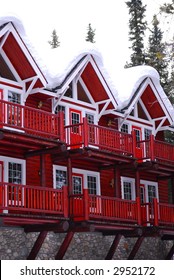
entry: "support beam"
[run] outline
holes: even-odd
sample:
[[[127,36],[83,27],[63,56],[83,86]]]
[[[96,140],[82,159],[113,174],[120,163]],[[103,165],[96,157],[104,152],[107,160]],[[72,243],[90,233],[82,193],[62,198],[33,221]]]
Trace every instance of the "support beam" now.
[[[69,228],[69,223],[68,221],[65,221],[57,223],[52,223],[36,224],[31,224],[24,227],[24,230],[26,233],[31,232],[48,231],[54,231],[62,233],[67,231]]]
[[[40,232],[40,233],[29,255],[27,258],[27,260],[34,260],[36,257],[46,237],[48,232],[47,231],[44,231]]]
[[[46,161],[45,158],[45,154],[41,154],[40,157],[40,183],[42,187],[46,187],[46,171],[45,164],[46,166],[45,161]]]
[[[138,170],[136,170],[136,176],[135,180],[136,190],[136,197],[140,197],[140,175]]]
[[[69,246],[74,235],[74,233],[75,232],[72,231],[68,232],[61,246],[60,247],[58,252],[55,257],[55,260],[62,260]]]
[[[134,246],[128,258],[128,260],[133,260],[141,245],[143,240],[144,240],[144,236],[140,236],[142,237],[139,237],[134,245]]]
[[[173,245],[170,250],[165,259],[166,260],[171,260],[174,254],[174,245]]]
[[[68,194],[72,194],[73,193],[72,178],[72,164],[70,156],[68,159],[68,164],[67,171],[68,175],[67,173],[68,181],[68,185],[69,187]]]
[[[117,248],[122,235],[121,234],[117,234],[115,237],[111,246],[106,257],[105,256],[105,260],[111,260],[112,259]]]

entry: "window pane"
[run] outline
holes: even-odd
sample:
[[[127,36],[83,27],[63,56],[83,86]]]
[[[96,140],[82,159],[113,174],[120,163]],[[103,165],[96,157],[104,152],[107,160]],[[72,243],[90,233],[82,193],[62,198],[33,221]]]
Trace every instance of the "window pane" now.
[[[123,182],[123,189],[124,195],[124,199],[131,200],[132,199],[132,195],[131,182]]]
[[[121,132],[128,133],[128,124],[123,124],[121,128]]]
[[[82,178],[78,176],[73,176],[73,193],[76,194],[81,194],[82,192]]]
[[[8,94],[8,101],[11,102],[19,104],[21,104],[21,95],[20,94],[9,91]]]
[[[60,189],[64,186],[67,185],[67,176],[66,171],[58,170],[56,170],[56,189]]]
[[[8,166],[9,168],[8,173],[8,177],[9,183],[20,184],[22,183],[22,164],[15,163],[11,162],[9,162]]]
[[[97,181],[95,176],[87,176],[87,178],[88,190],[89,194],[93,194],[96,195],[97,193],[97,182],[96,184]]]
[[[86,112],[86,117],[89,124],[94,124],[94,115],[87,113]]]
[[[144,133],[145,140],[149,140],[150,136],[152,133],[152,131],[148,129],[146,129],[145,128]]]
[[[148,199],[150,203],[153,201],[153,198],[156,198],[156,187],[153,185],[148,185]]]

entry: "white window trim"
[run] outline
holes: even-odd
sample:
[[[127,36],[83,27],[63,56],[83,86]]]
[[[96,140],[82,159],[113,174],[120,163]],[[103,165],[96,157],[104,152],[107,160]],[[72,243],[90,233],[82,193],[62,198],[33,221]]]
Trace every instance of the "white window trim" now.
[[[136,199],[135,190],[135,180],[134,178],[126,177],[121,177],[121,196],[123,200],[124,198],[124,188],[123,184],[124,182],[128,182],[131,183],[131,190],[132,200],[135,200]]]
[[[82,169],[72,168],[72,173],[78,174],[82,174],[84,178],[84,189],[87,189],[87,176],[92,176],[96,177],[96,182],[97,190],[96,188],[97,195],[100,195],[101,194],[100,181],[100,174],[99,172],[84,170]],[[54,165],[53,166],[53,187],[56,188],[56,170],[66,171],[67,173],[67,168],[66,166]]]
[[[8,163],[10,162],[17,163],[22,165],[22,185],[26,185],[26,161],[22,159],[19,159],[10,157],[0,156],[0,161],[3,161],[4,167],[4,182],[8,182],[9,181],[8,178]]]

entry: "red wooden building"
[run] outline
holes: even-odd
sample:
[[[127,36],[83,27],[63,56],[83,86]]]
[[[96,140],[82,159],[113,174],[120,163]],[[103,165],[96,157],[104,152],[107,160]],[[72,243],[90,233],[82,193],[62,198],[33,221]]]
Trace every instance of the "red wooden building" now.
[[[46,236],[49,231],[64,232],[66,236],[55,258],[62,259],[75,232],[100,232],[104,235],[116,235],[113,243],[105,258],[111,260],[121,237],[139,237],[128,259],[133,259],[143,240],[147,236],[160,237],[164,240],[174,240],[174,191],[173,187],[174,165],[174,146],[164,141],[164,132],[172,129],[174,118],[174,111],[172,106],[160,85],[157,71],[147,66],[137,67],[133,69],[127,69],[128,76],[125,75],[122,85],[126,85],[122,90],[115,91],[96,51],[82,52],[72,60],[67,69],[60,78],[54,79],[54,86],[44,74],[19,28],[17,20],[6,22],[1,19],[0,34],[0,209],[0,214],[4,225],[24,227],[25,232],[41,232],[27,259],[35,258]],[[174,245],[165,258],[170,259],[174,252]]]

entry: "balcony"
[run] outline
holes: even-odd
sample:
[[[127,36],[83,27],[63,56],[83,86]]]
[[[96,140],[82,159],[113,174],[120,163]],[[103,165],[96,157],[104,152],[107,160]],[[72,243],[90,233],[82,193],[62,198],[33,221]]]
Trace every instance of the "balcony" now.
[[[63,125],[63,116],[61,113],[57,115],[56,114],[52,114],[48,112],[33,108],[5,101],[0,99],[0,127],[3,128],[13,129],[30,134],[41,137],[55,139],[63,140],[62,138],[64,134],[63,131],[64,130]]]
[[[133,227],[142,226],[161,226],[174,229],[174,204],[166,204],[157,202],[155,198],[152,203],[148,203],[140,204],[140,199],[136,197],[136,200],[128,200],[112,197],[88,194],[88,190],[84,189],[82,194],[73,194],[68,196],[68,187],[64,186],[61,190],[32,186],[7,183],[2,182],[0,185],[0,215],[7,217],[11,217],[11,224],[15,223],[15,220],[18,216],[18,222],[21,216],[25,224],[28,219],[32,217],[33,223],[37,221],[38,216],[39,217],[46,222],[49,218],[69,220],[76,222],[80,222],[87,221],[93,223],[95,222],[107,225],[112,224],[122,224],[123,226],[128,225]]]
[[[84,147],[90,147],[98,149],[105,151],[113,152],[122,155],[132,157],[133,155],[133,138],[131,134],[128,134],[117,131],[116,130],[105,127],[87,123],[87,119],[85,118],[84,118],[82,123],[75,124],[71,125],[65,127],[66,142],[68,147],[71,149],[79,148]]]

